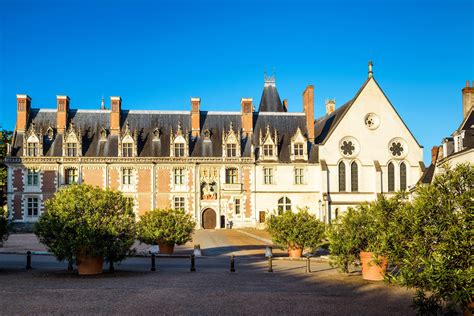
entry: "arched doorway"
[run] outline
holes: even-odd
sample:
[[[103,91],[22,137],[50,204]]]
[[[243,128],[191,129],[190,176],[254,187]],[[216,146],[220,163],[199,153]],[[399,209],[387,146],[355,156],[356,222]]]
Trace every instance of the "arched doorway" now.
[[[215,229],[216,227],[216,214],[214,210],[210,208],[208,208],[204,210],[202,214],[202,227],[205,229]]]

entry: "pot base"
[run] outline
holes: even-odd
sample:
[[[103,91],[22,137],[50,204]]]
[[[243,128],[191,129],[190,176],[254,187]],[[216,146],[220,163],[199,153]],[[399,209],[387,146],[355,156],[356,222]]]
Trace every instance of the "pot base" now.
[[[103,264],[104,258],[102,257],[94,257],[82,255],[78,255],[80,256],[77,256],[77,262],[78,274],[81,275],[95,275],[102,274],[103,270]]]
[[[360,251],[360,257],[362,268],[362,278],[366,280],[373,281],[379,281],[383,280],[387,268],[388,262],[386,257],[379,256],[377,260],[380,260],[381,264],[380,266],[375,263],[373,257],[373,252],[368,252]]]

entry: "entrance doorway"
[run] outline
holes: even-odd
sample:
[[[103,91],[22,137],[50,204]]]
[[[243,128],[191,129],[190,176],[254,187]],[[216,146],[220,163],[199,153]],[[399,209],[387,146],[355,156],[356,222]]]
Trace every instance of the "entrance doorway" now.
[[[202,214],[202,227],[205,229],[215,229],[216,227],[216,214],[214,210],[210,208],[206,209],[205,209]]]

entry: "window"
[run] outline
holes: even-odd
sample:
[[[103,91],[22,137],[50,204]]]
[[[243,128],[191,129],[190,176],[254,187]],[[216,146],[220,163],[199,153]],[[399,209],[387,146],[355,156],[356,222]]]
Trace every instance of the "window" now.
[[[264,168],[264,184],[272,184],[274,183],[273,168]]]
[[[273,145],[271,144],[266,144],[264,145],[263,146],[263,153],[264,157],[272,157],[274,156],[273,151]]]
[[[127,210],[133,211],[134,205],[134,198],[132,197],[126,197],[126,204],[125,206]]]
[[[27,156],[34,157],[39,156],[39,143],[37,142],[28,142],[27,145]]]
[[[134,170],[131,168],[124,168],[122,172],[122,184],[125,185],[132,185],[134,182]]]
[[[175,210],[179,210],[184,211],[185,209],[185,198],[183,197],[174,197],[174,203],[173,207]]]
[[[407,188],[407,174],[406,165],[403,161],[400,165],[400,190],[401,190],[405,191]]]
[[[37,169],[28,169],[27,172],[27,185],[30,186],[38,186],[39,173]]]
[[[302,168],[295,168],[294,171],[294,180],[295,184],[304,184],[304,169]]]
[[[174,170],[174,184],[177,185],[182,185],[184,184],[184,180],[185,176],[184,168],[177,168],[175,169]]]
[[[233,184],[237,183],[238,175],[238,169],[236,168],[227,168],[226,171],[226,184]]]
[[[185,144],[183,143],[175,143],[174,146],[174,156],[177,157],[183,157],[185,156],[184,151]]]
[[[65,181],[67,185],[69,185],[74,184],[78,182],[78,169],[72,168],[65,170]]]
[[[36,197],[28,197],[27,200],[27,215],[30,216],[38,216],[39,214],[39,205],[38,198]]]
[[[229,157],[236,157],[237,155],[237,144],[226,144],[226,156]]]
[[[294,154],[296,158],[300,158],[304,157],[304,144],[300,143],[296,143],[295,145],[294,143]]]
[[[394,165],[391,161],[388,165],[388,191],[391,192],[395,191],[395,186],[394,169]]]
[[[291,201],[290,199],[286,197],[283,197],[278,200],[278,215],[280,215],[284,213],[286,211],[291,211]]]
[[[240,215],[241,211],[241,205],[240,201],[241,203],[240,199],[235,199],[235,213],[236,215]]]
[[[345,165],[343,161],[341,161],[338,166],[338,171],[339,187],[339,191],[341,192],[345,192],[346,190],[346,174]]]
[[[73,142],[71,142],[66,144],[66,155],[69,157],[73,157],[77,156],[77,143]]]
[[[354,160],[351,165],[351,191],[353,192],[357,192],[358,190],[358,166],[356,162]]]
[[[125,157],[133,157],[133,143],[127,142],[122,144],[122,156]]]

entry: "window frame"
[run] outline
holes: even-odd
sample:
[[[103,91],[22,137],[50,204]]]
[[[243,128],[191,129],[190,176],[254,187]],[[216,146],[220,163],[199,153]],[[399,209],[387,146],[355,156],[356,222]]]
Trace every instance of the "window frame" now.
[[[406,191],[407,189],[407,167],[405,162],[401,162],[399,167],[400,185],[400,190],[402,191]]]
[[[184,196],[174,196],[173,199],[173,209],[176,210],[180,210],[185,211],[186,207],[186,200]]]
[[[31,218],[37,217],[40,216],[40,201],[38,197],[36,196],[29,196],[27,197],[26,198],[26,217]]]
[[[297,185],[301,185],[305,184],[305,169],[302,167],[295,167],[294,170],[294,184]]]
[[[346,183],[346,165],[344,161],[340,161],[338,164],[338,191],[341,192],[346,192],[347,188]]]
[[[225,183],[228,184],[237,184],[239,179],[238,172],[238,168],[234,167],[229,167],[225,169]]]
[[[395,192],[395,165],[393,162],[389,162],[389,163],[387,166],[388,171],[387,172],[387,178],[388,182],[387,187],[388,192]]]
[[[173,149],[174,157],[185,157],[185,144],[181,142],[175,142],[173,145]]]
[[[239,198],[235,198],[234,201],[234,212],[236,216],[240,216],[241,214],[241,199]]]
[[[185,183],[185,168],[179,167],[181,168],[174,168],[173,176],[174,180],[173,179],[175,185],[184,185]]]
[[[66,168],[65,170],[64,181],[66,185],[71,185],[80,183],[79,182],[79,170],[76,168]],[[72,179],[73,181],[70,180]]]
[[[292,209],[291,200],[287,196],[283,196],[278,200],[277,209],[278,215],[282,215],[284,212],[293,210]]]
[[[265,167],[263,168],[264,180],[264,184],[269,185],[274,184],[274,168],[269,167]],[[267,173],[268,170],[268,175]]]
[[[300,159],[305,157],[304,148],[304,143],[298,142],[299,143],[294,143],[293,147],[294,149],[294,156],[296,159]]]
[[[135,178],[134,169],[132,168],[123,168],[122,171],[122,185],[125,186],[131,186],[135,184]]]
[[[353,161],[350,166],[350,174],[351,178],[350,180],[351,188],[351,192],[359,192],[359,176],[358,178],[359,172],[359,167],[356,161]]]
[[[35,157],[39,156],[39,142],[35,141],[28,141],[27,143],[27,147],[26,149],[28,158],[29,157]]]
[[[66,145],[66,156],[69,157],[76,157],[78,152],[78,143],[76,142],[67,142]]]
[[[237,152],[237,144],[235,143],[227,143],[226,146],[226,157],[238,157]]]
[[[272,144],[264,144],[263,147],[263,157],[266,158],[274,157],[274,145]]]
[[[31,187],[38,187],[39,185],[39,169],[33,168],[28,168],[27,171],[27,177],[26,186]]]

